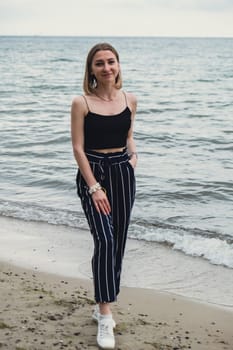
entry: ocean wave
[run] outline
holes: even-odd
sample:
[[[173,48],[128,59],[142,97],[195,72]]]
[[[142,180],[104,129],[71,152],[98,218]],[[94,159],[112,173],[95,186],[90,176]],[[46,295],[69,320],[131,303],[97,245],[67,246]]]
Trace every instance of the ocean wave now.
[[[216,147],[215,150],[222,151],[233,151],[233,146],[231,143],[231,145],[224,147]]]
[[[199,79],[195,80],[198,82],[205,83],[214,83],[218,81],[221,81],[223,79],[217,79],[216,77],[212,79],[209,79],[205,78],[207,79],[201,78],[203,79]]]
[[[189,115],[190,118],[208,118],[209,116],[209,114],[203,113],[199,114],[201,113],[195,113],[197,114],[191,113]]]
[[[28,203],[21,202],[1,200],[0,203],[0,215],[10,217],[21,219],[27,221],[37,221],[46,222],[50,224],[59,225],[63,225],[67,226],[80,228],[84,229],[88,229],[86,221],[82,213],[77,211],[63,210],[55,208],[42,206],[34,203]]]
[[[159,188],[156,192],[156,201],[163,201],[167,200],[172,201],[176,201],[180,200],[189,203],[190,201],[194,202],[194,201],[202,203],[209,203],[213,201],[218,201],[231,202],[233,199],[233,186],[232,181],[228,181],[223,182],[219,181],[193,181],[195,180],[186,181],[174,178],[166,181],[171,184],[172,188],[168,190]]]
[[[186,228],[174,225],[170,225],[162,223],[158,223],[151,226],[146,225],[142,222],[136,222],[131,225],[130,236],[132,238],[165,244],[171,247],[172,249],[181,251],[186,254],[195,257],[203,258],[209,261],[213,264],[227,266],[225,267],[233,268],[233,237],[229,235],[224,235],[214,231]]]
[[[68,58],[55,58],[57,59],[52,59],[51,62],[77,62],[75,60]]]
[[[59,156],[59,152],[57,150],[51,151],[53,150],[50,151],[46,149],[42,149],[42,148],[34,151],[29,148],[24,146],[20,149],[14,149],[6,151],[1,153],[2,156],[11,158],[14,157],[22,158],[23,157],[21,156],[25,156],[25,151],[26,153],[27,163],[29,159],[39,159],[44,158],[48,159],[49,158],[54,159],[55,155]],[[22,163],[24,161],[21,159]]]
[[[15,135],[16,137],[14,137],[12,141],[11,139],[7,140],[7,139],[3,141],[4,146],[7,147],[7,151],[5,152],[9,152],[10,149],[14,149],[15,151],[16,147],[18,150],[22,148],[24,149],[33,147],[35,148],[39,148],[42,146],[46,146],[58,144],[61,146],[61,144],[65,144],[70,141],[70,136],[56,133],[57,134],[56,136],[48,135],[48,138],[44,140],[38,140],[34,141],[30,140],[24,140],[20,137],[24,135],[23,134],[21,134],[18,140],[17,136],[19,136],[19,134]],[[23,157],[23,152],[22,155]]]
[[[200,228],[189,228],[169,223],[169,218],[167,222],[155,221],[150,223],[139,219],[133,218],[129,230],[129,238],[163,244],[167,245],[173,249],[178,250],[188,255],[203,258],[209,261],[213,264],[226,266],[233,269],[233,236],[215,231],[199,229]],[[83,213],[78,211],[65,210],[37,205],[33,203],[26,203],[0,200],[0,215],[17,218],[28,221],[37,221],[45,222],[56,225],[63,225],[88,230],[88,226]]]
[[[151,113],[159,113],[172,112],[176,112],[180,109],[176,108],[169,107],[165,107],[163,108],[151,108],[148,110],[150,114]]]

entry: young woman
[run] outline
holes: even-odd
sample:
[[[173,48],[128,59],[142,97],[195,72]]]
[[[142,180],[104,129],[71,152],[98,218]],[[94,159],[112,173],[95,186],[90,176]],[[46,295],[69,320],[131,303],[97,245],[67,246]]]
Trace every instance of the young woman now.
[[[116,300],[120,290],[120,279],[128,227],[135,196],[135,180],[134,171],[137,161],[136,147],[133,137],[133,125],[137,102],[135,96],[122,90],[122,81],[119,56],[114,47],[107,43],[99,43],[90,50],[87,57],[83,87],[84,95],[75,97],[72,103],[71,114],[71,131],[74,156],[78,164],[77,185],[77,191],[93,237],[94,245],[94,252],[92,260],[95,300],[97,304],[92,317],[98,322],[97,344],[104,349],[113,349],[115,345],[113,329],[115,325],[109,304]]]

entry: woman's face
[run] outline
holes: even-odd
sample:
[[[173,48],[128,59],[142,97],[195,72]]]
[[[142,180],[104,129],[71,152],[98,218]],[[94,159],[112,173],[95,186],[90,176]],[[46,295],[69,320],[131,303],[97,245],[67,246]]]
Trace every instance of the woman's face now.
[[[115,55],[112,51],[108,50],[101,50],[96,53],[93,58],[91,68],[92,74],[94,74],[96,78],[98,83],[100,83],[104,84],[108,82],[113,82],[115,85],[116,78],[119,74],[120,66]]]

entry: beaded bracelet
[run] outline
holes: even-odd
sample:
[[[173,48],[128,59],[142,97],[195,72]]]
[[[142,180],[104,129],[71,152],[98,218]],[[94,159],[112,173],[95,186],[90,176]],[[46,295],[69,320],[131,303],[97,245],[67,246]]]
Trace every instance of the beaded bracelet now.
[[[101,185],[97,182],[97,183],[89,188],[89,191],[88,191],[90,195],[91,195],[97,191],[102,189]]]

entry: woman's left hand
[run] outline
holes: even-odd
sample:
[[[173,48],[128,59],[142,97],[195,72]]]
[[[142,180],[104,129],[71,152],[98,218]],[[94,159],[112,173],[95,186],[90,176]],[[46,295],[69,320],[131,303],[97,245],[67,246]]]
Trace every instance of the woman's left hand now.
[[[136,167],[137,162],[137,158],[136,157],[132,157],[129,161],[129,162],[131,165],[134,170]]]

